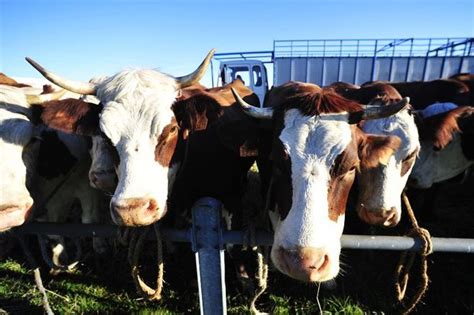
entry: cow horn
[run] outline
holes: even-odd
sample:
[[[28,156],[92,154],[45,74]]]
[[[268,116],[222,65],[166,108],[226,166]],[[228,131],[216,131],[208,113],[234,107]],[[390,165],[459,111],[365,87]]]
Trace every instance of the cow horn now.
[[[242,108],[244,112],[253,117],[261,119],[272,119],[273,115],[273,109],[271,108],[261,108],[251,105],[244,101],[233,87],[231,87],[231,90],[237,102]]]
[[[195,71],[187,75],[178,77],[175,78],[180,88],[184,88],[196,83],[199,82],[205,73],[208,67],[215,52],[215,49],[211,49],[205,58],[199,66]]]
[[[48,101],[57,100],[61,98],[67,91],[63,89],[60,89],[62,90],[56,92],[44,94],[28,94],[26,95],[27,101],[30,105],[41,104]]]
[[[410,100],[409,97],[404,97],[402,100],[394,104],[382,106],[368,106],[364,109],[361,120],[367,120],[383,118],[393,115],[397,113],[408,105]]]
[[[61,77],[47,70],[30,58],[26,56],[25,60],[29,63],[47,79],[53,83],[65,89],[75,93],[86,95],[96,95],[96,87],[94,84],[90,83],[69,80]]]

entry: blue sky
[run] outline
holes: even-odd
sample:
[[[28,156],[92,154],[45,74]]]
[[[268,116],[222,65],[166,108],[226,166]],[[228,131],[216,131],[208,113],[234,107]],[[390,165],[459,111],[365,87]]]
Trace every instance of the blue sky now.
[[[423,37],[459,37],[474,36],[474,0],[417,1],[413,0],[311,1],[258,1],[187,1],[183,0],[165,1],[104,1],[0,0],[0,71],[12,76],[33,77],[39,76],[24,60],[25,55],[31,57],[50,69],[72,79],[87,80],[93,76],[112,74],[122,69],[134,67],[156,68],[173,75],[182,75],[192,71],[211,48],[216,48],[218,52],[264,50],[272,50],[273,39],[388,38]],[[210,85],[210,74],[202,82]]]

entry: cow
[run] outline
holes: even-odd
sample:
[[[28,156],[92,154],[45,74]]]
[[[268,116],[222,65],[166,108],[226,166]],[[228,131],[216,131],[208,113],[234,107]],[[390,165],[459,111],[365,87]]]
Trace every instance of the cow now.
[[[51,102],[45,107],[41,117],[48,126],[67,132],[92,136],[102,135],[116,151],[118,182],[110,203],[111,216],[115,224],[126,226],[140,226],[152,224],[162,218],[167,212],[168,185],[173,181],[172,174],[176,172],[176,167],[171,162],[178,134],[178,126],[171,107],[179,95],[181,89],[198,82],[205,72],[215,51],[211,50],[198,68],[192,74],[175,78],[155,70],[140,69],[136,70],[126,70],[94,82],[78,82],[65,79],[47,70],[28,57],[28,62],[50,81],[67,90],[84,95],[95,95],[100,101],[99,106],[80,100],[71,99]]]
[[[69,135],[49,129],[42,124],[37,117],[38,111],[30,102],[37,103],[45,102],[60,98],[64,95],[64,91],[54,92],[47,86],[43,86],[43,93],[50,92],[43,95],[26,95],[24,89],[11,86],[0,85],[0,148],[2,153],[1,170],[5,177],[0,184],[0,230],[6,230],[22,224],[27,217],[34,216],[38,220],[52,222],[65,222],[70,215],[70,210],[74,200],[79,200],[81,208],[81,223],[98,223],[103,221],[103,216],[100,211],[102,207],[102,194],[89,186],[87,174],[90,166],[87,141],[82,137],[74,135]],[[59,265],[60,257],[66,259],[64,251],[64,241],[60,237],[53,250],[53,261]],[[106,248],[102,240],[94,238],[93,243],[94,250],[99,253],[104,252]],[[32,90],[28,88],[28,94]]]
[[[277,269],[290,277],[307,282],[320,282],[329,280],[335,277],[339,271],[340,238],[342,234],[347,198],[358,168],[363,164],[374,167],[381,163],[386,163],[397,149],[398,143],[393,136],[380,136],[366,135],[355,125],[362,120],[384,117],[397,112],[406,106],[406,101],[386,106],[364,109],[360,104],[346,99],[337,94],[331,89],[322,89],[314,84],[295,82],[290,82],[270,90],[265,98],[266,108],[257,108],[246,103],[235,91],[234,95],[249,115],[262,119],[271,119],[273,136],[270,152],[259,152],[259,154],[268,154],[268,161],[273,164],[270,174],[270,200],[274,210],[269,213],[275,232],[271,255],[272,260]]]
[[[439,183],[454,177],[464,172],[474,161],[474,108],[467,106],[459,106],[443,112],[434,111],[435,115],[429,114],[427,110],[419,112],[417,121],[421,142],[421,149],[417,160],[409,180],[409,184],[411,187],[424,189],[429,188],[435,183]],[[431,106],[438,107],[443,106],[446,104],[435,104]]]
[[[415,162],[420,146],[418,131],[411,108],[408,105],[405,109],[389,117],[374,120],[364,121],[360,127],[365,133],[378,135],[395,136],[399,139],[398,147],[386,164],[380,164],[374,167],[367,167],[362,163],[357,175],[358,197],[356,209],[360,218],[367,223],[387,226],[395,226],[401,220],[401,196]],[[401,101],[402,97],[391,85],[380,83],[370,84],[357,89],[346,90],[341,94],[345,97],[363,104],[370,104],[378,106],[383,106]]]
[[[401,95],[403,97],[410,97],[411,103],[414,109],[419,110],[423,109],[432,104],[438,102],[451,102],[460,105],[469,105],[469,87],[465,84],[457,80],[449,79],[436,79],[438,80],[426,81],[402,82],[391,82],[377,81],[364,83],[362,86],[374,83],[388,83],[394,87]]]

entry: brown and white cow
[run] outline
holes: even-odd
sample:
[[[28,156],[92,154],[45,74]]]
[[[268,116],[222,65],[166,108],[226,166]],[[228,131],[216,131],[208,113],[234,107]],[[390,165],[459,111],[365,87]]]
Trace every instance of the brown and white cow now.
[[[367,135],[354,125],[362,120],[384,117],[394,113],[405,107],[406,103],[402,102],[398,104],[365,110],[357,103],[343,98],[330,89],[322,89],[316,85],[296,82],[290,82],[267,92],[266,103],[270,106],[262,109],[254,107],[239,99],[239,101],[249,114],[261,118],[272,119],[273,140],[269,157],[273,162],[271,188],[275,211],[270,214],[275,232],[271,256],[277,269],[295,279],[310,282],[331,280],[339,273],[340,238],[343,230],[347,198],[356,174],[361,163],[372,166],[387,162],[396,150],[399,143],[392,137]]]
[[[420,117],[417,121],[421,142],[421,149],[413,170],[409,180],[409,186],[416,188],[429,188],[434,184],[450,179],[462,173],[470,166],[474,163],[474,109],[471,107],[463,106],[440,112],[436,110],[432,111],[432,107],[441,107],[446,108],[446,104],[434,104],[427,108],[429,112],[425,110],[418,113]]]
[[[95,95],[101,101],[99,106],[79,100],[65,100],[48,104],[43,111],[42,118],[49,126],[66,132],[90,135],[104,135],[116,150],[119,163],[117,168],[118,184],[110,203],[111,216],[116,224],[130,226],[148,225],[162,218],[166,214],[169,181],[167,177],[175,172],[171,160],[178,133],[178,126],[171,107],[179,95],[181,89],[199,81],[208,66],[215,50],[211,50],[197,70],[187,76],[175,78],[155,70],[126,70],[92,83],[76,82],[64,79],[48,71],[31,59],[26,58],[37,70],[54,83],[68,90],[85,95]]]
[[[360,127],[365,133],[388,136],[397,136],[399,144],[398,148],[386,163],[373,166],[367,166],[362,162],[357,176],[358,188],[358,199],[356,209],[359,217],[367,223],[388,226],[395,226],[401,219],[401,195],[404,189],[416,159],[420,146],[418,131],[411,109],[408,107],[389,117],[362,122]],[[377,83],[366,85],[358,89],[343,90],[342,95],[363,104],[371,104],[371,106],[384,106],[401,101],[402,97],[395,88],[387,84]]]

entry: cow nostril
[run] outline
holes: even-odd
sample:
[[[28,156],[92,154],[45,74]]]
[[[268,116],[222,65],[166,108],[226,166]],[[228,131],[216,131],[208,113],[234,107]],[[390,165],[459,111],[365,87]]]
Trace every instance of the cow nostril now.
[[[157,203],[154,199],[150,199],[148,202],[147,209],[149,211],[156,211],[158,207],[157,204]]]

